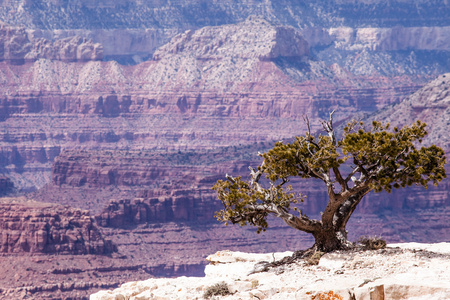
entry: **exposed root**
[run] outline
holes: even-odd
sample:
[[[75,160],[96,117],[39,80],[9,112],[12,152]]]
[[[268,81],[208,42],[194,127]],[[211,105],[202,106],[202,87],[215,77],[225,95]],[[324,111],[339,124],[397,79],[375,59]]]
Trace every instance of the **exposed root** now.
[[[301,260],[305,261],[308,265],[318,265],[321,257],[325,254],[325,252],[319,251],[315,245],[310,248],[305,250],[300,250],[296,251],[290,256],[285,257],[280,260],[271,262],[263,261],[256,264],[254,268],[248,275],[262,272],[266,272],[277,267],[289,265],[298,261]],[[376,250],[385,249],[386,245],[385,241],[379,238],[361,238],[360,243],[362,244],[351,244],[351,248],[348,243],[344,249],[336,250],[337,251],[357,251],[355,252],[370,250]]]
[[[299,260],[304,259],[310,259],[314,256],[320,253],[322,257],[323,253],[316,250],[315,246],[305,250],[300,250],[296,251],[290,256],[285,257],[280,260],[271,262],[267,262],[265,261],[257,263],[254,268],[249,274],[249,275],[262,272],[268,272],[271,268],[275,268],[280,266],[289,265]]]

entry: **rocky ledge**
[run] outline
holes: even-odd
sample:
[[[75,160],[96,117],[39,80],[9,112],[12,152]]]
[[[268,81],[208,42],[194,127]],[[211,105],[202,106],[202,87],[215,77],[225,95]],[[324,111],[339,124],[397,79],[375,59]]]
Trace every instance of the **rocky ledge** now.
[[[205,278],[188,277],[151,279],[145,281],[127,283],[112,291],[102,291],[90,296],[90,300],[125,299],[199,299],[205,296],[207,291],[216,285],[216,290],[222,287],[227,295],[219,299],[359,299],[449,299],[450,295],[450,274],[447,270],[450,266],[450,243],[430,244],[408,243],[410,244],[391,244],[387,249],[330,253],[323,256],[317,265],[301,261],[294,264],[280,266],[266,272],[255,272],[255,263],[263,261],[271,261],[292,254],[287,252],[270,254],[251,254],[239,252],[220,251],[208,257],[210,264],[205,268]]]

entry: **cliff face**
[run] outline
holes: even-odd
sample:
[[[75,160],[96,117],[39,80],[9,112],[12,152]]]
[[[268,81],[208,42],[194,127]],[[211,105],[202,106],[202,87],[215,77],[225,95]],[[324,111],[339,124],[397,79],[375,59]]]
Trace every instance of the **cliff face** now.
[[[14,185],[10,178],[9,178],[5,176],[0,176],[0,194],[1,196],[5,196],[14,191]]]
[[[206,26],[213,26],[238,23],[253,15],[259,16],[278,24],[293,26],[298,29],[322,29],[326,31],[332,28],[362,28],[361,32],[364,37],[368,35],[363,31],[370,31],[371,40],[374,36],[378,41],[370,41],[375,44],[384,43],[383,49],[404,49],[408,45],[422,44],[427,49],[439,39],[432,39],[441,28],[450,25],[447,17],[450,9],[448,2],[444,0],[408,1],[390,1],[388,6],[384,1],[313,1],[309,0],[301,2],[289,0],[277,1],[247,1],[243,3],[236,3],[230,0],[206,3],[199,0],[178,1],[176,5],[157,0],[149,1],[92,1],[88,3],[84,1],[64,1],[40,0],[38,1],[4,1],[0,10],[0,20],[15,26],[26,26],[30,35],[52,40],[77,35],[90,39],[103,45],[106,57],[134,64],[143,59],[148,59],[157,48],[166,43],[175,35],[191,29],[196,29]],[[428,37],[425,32],[431,33]]]
[[[0,214],[1,242],[0,249],[0,253],[35,253],[58,254],[107,254],[113,252],[115,247],[111,242],[104,239],[87,211],[82,211],[72,208],[55,205],[34,202],[16,203],[8,203],[4,201],[1,203]]]
[[[159,48],[153,55],[153,60],[159,60],[173,57],[174,55],[185,56],[190,56],[199,60],[221,60],[228,57],[239,59],[249,59],[270,60],[279,57],[288,57],[301,58],[309,54],[309,46],[300,33],[300,32],[291,27],[271,25],[268,21],[257,17],[252,17],[237,25],[227,25],[212,27],[208,26],[195,31],[189,30],[172,38],[171,42]]]
[[[39,199],[54,198],[57,202],[84,208],[97,213],[106,208],[102,217],[104,226],[120,227],[118,223],[127,225],[176,221],[209,221],[218,207],[213,191],[209,188],[226,173],[244,173],[252,162],[248,158],[253,155],[254,148],[248,152],[239,153],[239,148],[229,147],[228,151],[218,150],[188,151],[190,152],[146,150],[113,152],[107,151],[66,151],[57,158],[52,169],[52,182],[33,195]],[[98,196],[89,197],[98,200],[86,199],[83,193],[74,192],[87,190]],[[109,204],[110,199],[116,200]]]
[[[39,59],[48,59],[60,61],[78,61],[101,60],[103,57],[103,47],[99,44],[78,36],[74,36],[54,41],[43,38],[30,39],[25,28],[17,28],[2,24],[0,27],[0,59],[13,64],[21,64],[27,61],[35,61]]]

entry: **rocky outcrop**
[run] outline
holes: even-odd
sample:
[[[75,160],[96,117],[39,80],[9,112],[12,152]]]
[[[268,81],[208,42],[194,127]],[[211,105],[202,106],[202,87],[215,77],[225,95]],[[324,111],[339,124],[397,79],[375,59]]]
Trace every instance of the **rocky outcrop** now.
[[[221,284],[225,288],[227,299],[340,299],[375,300],[403,298],[434,299],[447,299],[450,295],[450,290],[447,283],[450,279],[446,271],[449,266],[450,250],[448,244],[443,243],[429,249],[439,249],[440,253],[424,251],[420,248],[416,250],[413,245],[403,244],[396,245],[385,250],[336,253],[327,254],[321,257],[318,265],[312,265],[306,261],[300,261],[295,264],[278,266],[267,272],[258,271],[258,263],[280,259],[293,253],[252,254],[239,252],[220,251],[206,258],[210,263],[205,269],[206,276],[200,280],[192,277],[149,279],[145,281],[124,283],[120,288],[91,295],[91,299],[98,300],[116,299],[121,297],[134,299],[156,297],[163,299],[197,299],[205,295],[209,290],[211,296],[218,295],[213,292],[213,285]],[[323,279],[328,283],[324,287]]]
[[[96,218],[97,224],[104,227],[123,228],[135,227],[137,225],[141,224],[173,222],[198,221],[210,221],[210,218],[218,208],[218,203],[211,201],[207,201],[210,203],[202,203],[204,196],[199,199],[193,195],[188,191],[175,191],[172,193],[180,193],[179,197],[166,197],[145,199],[119,200],[111,200],[110,202]],[[209,192],[209,200],[213,200],[214,196]]]
[[[107,254],[113,252],[116,247],[109,241],[104,239],[88,212],[62,206],[34,202],[14,203],[10,203],[8,199],[0,204],[0,218],[1,238],[0,253],[35,253],[58,254]]]
[[[293,28],[282,26],[276,26],[272,25],[267,21],[261,18],[252,17],[239,24],[235,25],[226,25],[218,27],[205,27],[195,31],[189,30],[172,38],[171,42],[159,48],[153,55],[153,59],[158,61],[167,58],[171,58],[175,55],[191,56],[196,59],[205,60],[221,60],[227,57],[235,58],[248,59],[270,60],[280,57],[288,57],[300,59],[309,54],[309,46],[299,32]]]
[[[84,186],[101,188],[107,186],[124,186],[148,188],[173,186],[172,190],[166,191],[169,193],[180,188],[192,187],[196,184],[202,183],[207,184],[212,183],[217,176],[217,172],[240,172],[247,169],[250,162],[248,158],[254,153],[239,153],[239,147],[229,147],[227,153],[222,149],[206,150],[199,153],[194,151],[168,151],[148,150],[120,151],[114,152],[106,150],[88,151],[84,150],[78,151],[66,151],[60,154],[56,159],[52,169],[52,183],[57,186],[68,185],[72,187],[80,187]],[[235,160],[233,164],[228,164],[231,157]],[[267,146],[259,144],[260,149]],[[250,147],[241,147],[245,149]]]
[[[96,218],[102,226],[120,227],[151,223],[179,221],[208,221],[218,208],[218,204],[211,186],[226,173],[244,173],[252,163],[248,158],[252,155],[230,146],[225,152],[224,149],[199,151],[158,151],[154,150],[118,151],[113,155],[111,151],[66,151],[57,158],[52,169],[52,182],[40,191],[33,194],[34,199],[54,199],[60,203],[84,208],[99,214]],[[97,198],[96,202],[86,200],[84,194],[76,191],[89,191],[92,198]],[[260,149],[265,147],[259,143]],[[252,148],[251,153],[258,150]]]
[[[1,23],[0,28],[0,61],[4,61],[15,64],[21,64],[27,61],[35,61],[39,59],[48,59],[60,61],[80,61],[101,60],[103,57],[103,49],[101,44],[95,43],[90,40],[78,36],[74,36],[54,41],[42,38],[32,39],[30,40],[26,29],[22,27],[15,28]]]
[[[33,44],[30,52],[26,54],[24,58],[28,60],[48,59],[60,61],[89,61],[102,60],[103,56],[103,49],[102,45],[98,43],[94,43],[90,40],[78,36],[74,36],[52,42],[43,38],[35,40],[33,40]]]

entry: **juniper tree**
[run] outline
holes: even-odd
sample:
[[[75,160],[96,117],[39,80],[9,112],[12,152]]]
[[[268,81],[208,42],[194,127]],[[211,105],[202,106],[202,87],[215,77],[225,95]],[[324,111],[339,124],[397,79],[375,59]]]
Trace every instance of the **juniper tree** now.
[[[307,119],[308,130],[304,136],[297,137],[290,143],[277,142],[273,148],[266,153],[258,154],[264,159],[257,169],[250,168],[250,179],[246,181],[239,177],[234,177],[227,174],[226,179],[217,181],[213,188],[224,205],[224,209],[216,213],[216,218],[221,222],[256,226],[260,232],[268,227],[267,218],[271,214],[280,218],[291,227],[312,234],[315,239],[314,249],[325,252],[353,247],[347,239],[346,225],[355,209],[365,195],[372,191],[377,192],[385,191],[389,192],[394,188],[403,188],[415,184],[427,188],[429,183],[436,185],[446,176],[444,167],[445,161],[444,150],[434,145],[417,149],[416,147],[426,135],[426,124],[419,121],[400,129],[396,127],[391,131],[389,124],[384,125],[380,122],[374,121],[369,129],[365,129],[363,122],[351,122],[343,130],[342,136],[339,140],[335,133],[331,112],[329,120],[322,122],[326,135],[313,136]],[[308,218],[296,204],[305,201],[305,196],[299,193],[295,194],[290,185],[286,185],[292,177],[312,178],[323,182],[329,200],[319,220]]]

